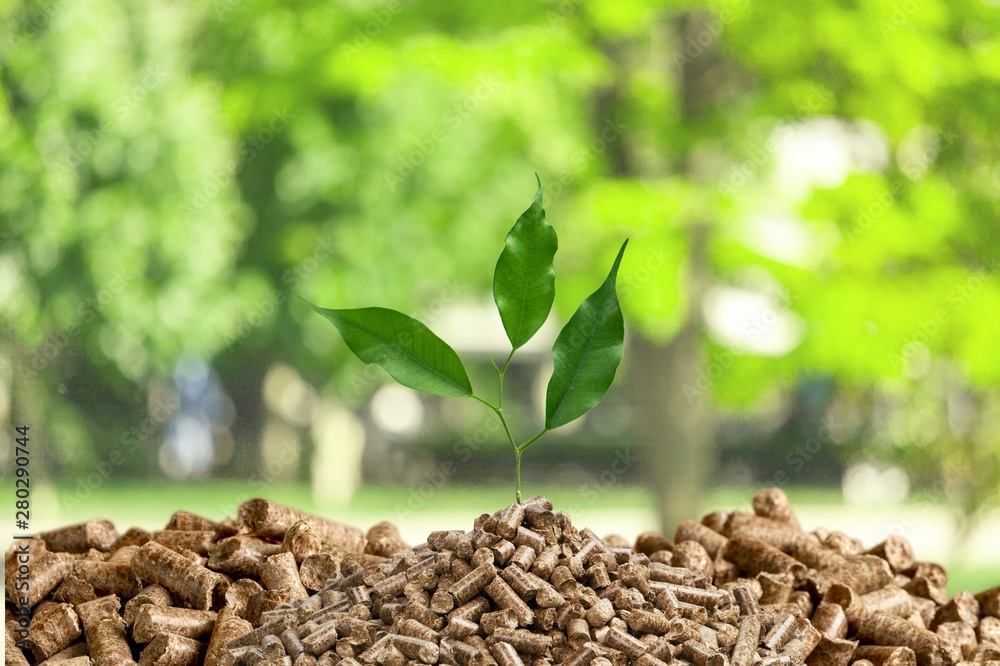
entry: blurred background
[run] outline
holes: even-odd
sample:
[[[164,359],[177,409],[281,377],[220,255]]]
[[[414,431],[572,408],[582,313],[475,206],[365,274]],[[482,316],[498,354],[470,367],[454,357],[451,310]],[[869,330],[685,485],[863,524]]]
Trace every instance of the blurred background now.
[[[623,367],[605,402],[585,418],[549,435],[524,456],[525,492],[546,494],[580,523],[629,536],[716,508],[746,508],[753,491],[773,484],[787,489],[807,528],[825,524],[873,543],[891,533],[913,539],[919,558],[945,560],[957,585],[980,589],[1000,581],[1000,353],[1000,214],[1000,19],[995,0],[873,0],[785,3],[607,0],[522,3],[218,0],[198,4],[164,0],[0,1],[0,473],[13,488],[14,426],[30,426],[33,527],[42,529],[101,515],[125,526],[159,527],[179,507],[222,518],[248,497],[264,496],[360,525],[393,519],[413,543],[432,529],[459,528],[513,500],[513,458],[495,416],[476,402],[417,395],[355,359],[330,324],[304,306],[299,295],[326,307],[386,306],[417,316],[460,352],[479,392],[496,390],[491,362],[510,351],[489,290],[504,235],[534,195],[536,171],[545,183],[548,218],[559,234],[556,311],[536,339],[516,356],[506,382],[508,411],[521,439],[541,424],[553,337],[580,301],[601,282],[623,237],[632,238],[618,280],[628,337]]]

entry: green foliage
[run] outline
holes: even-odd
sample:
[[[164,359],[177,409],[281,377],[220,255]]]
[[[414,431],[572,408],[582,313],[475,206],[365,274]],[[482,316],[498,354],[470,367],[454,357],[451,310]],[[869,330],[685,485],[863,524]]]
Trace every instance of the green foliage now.
[[[546,399],[546,429],[553,429],[577,419],[599,403],[610,387],[623,356],[624,321],[617,297],[616,282],[619,267],[628,241],[626,239],[617,255],[612,268],[604,283],[582,303],[561,331],[553,347],[553,373],[547,388]]]
[[[474,393],[465,368],[455,351],[418,320],[390,309],[373,307],[357,309],[327,309],[305,302],[335,325],[350,350],[362,361],[382,367],[400,384],[420,391],[448,397],[470,397],[486,405],[497,414],[515,454],[516,502],[521,500],[521,455],[547,432],[580,418],[600,403],[610,387],[623,356],[624,322],[616,292],[616,278],[628,240],[622,244],[608,277],[596,291],[582,303],[558,335],[553,348],[554,369],[547,389],[545,426],[539,433],[518,445],[512,435],[503,410],[503,379],[516,351],[534,335],[548,317],[555,294],[553,260],[558,244],[555,230],[547,223],[542,202],[543,187],[538,177],[538,190],[531,205],[510,230],[493,275],[495,300],[512,348],[502,368],[493,363],[499,378],[498,401],[496,405]]]
[[[518,349],[536,333],[548,317],[555,295],[553,260],[558,247],[558,243],[555,231],[546,221],[542,201],[543,189],[539,178],[538,190],[530,206],[517,221],[506,237],[505,246],[496,264],[493,286],[494,299],[513,349]]]
[[[308,305],[335,325],[350,349],[363,362],[380,366],[401,385],[432,394],[448,397],[472,397],[472,387],[466,371],[456,352],[422,323],[404,314],[390,309],[374,307],[355,309],[324,309],[306,301]]]

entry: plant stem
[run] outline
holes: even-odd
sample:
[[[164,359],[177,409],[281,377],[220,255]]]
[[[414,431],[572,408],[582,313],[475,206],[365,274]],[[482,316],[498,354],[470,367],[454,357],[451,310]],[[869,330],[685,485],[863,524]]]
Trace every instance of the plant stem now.
[[[498,408],[502,413],[503,407],[503,397],[504,393],[503,388],[505,374],[516,350],[512,349],[505,362],[502,369],[498,369],[499,381],[499,397]]]
[[[516,478],[516,501],[519,505],[521,501],[521,459],[522,451],[515,447]]]
[[[520,452],[522,452],[528,448],[550,430],[547,428],[543,428],[543,430],[536,435],[527,440],[520,445],[515,448]]]
[[[477,395],[473,394],[470,397],[484,404],[496,413],[501,422],[509,442],[516,452],[518,449],[510,430],[504,415],[501,409],[493,404]]]

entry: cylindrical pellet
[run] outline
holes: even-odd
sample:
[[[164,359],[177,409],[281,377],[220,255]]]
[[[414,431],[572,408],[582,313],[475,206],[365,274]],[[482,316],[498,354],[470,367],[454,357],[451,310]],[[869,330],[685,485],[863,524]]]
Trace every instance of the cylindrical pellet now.
[[[223,576],[195,563],[160,544],[152,541],[139,548],[132,559],[132,566],[141,578],[163,586],[193,608],[200,610],[206,610],[224,605],[224,595],[229,583]]]
[[[173,634],[187,638],[198,639],[210,636],[217,620],[217,615],[214,611],[189,609],[146,604],[140,608],[136,616],[132,630],[132,638],[139,643],[149,643],[158,635],[164,633]]]
[[[759,540],[738,536],[730,539],[724,552],[724,557],[746,571],[755,575],[762,572],[775,573],[790,573],[797,582],[805,579],[807,572],[806,566],[774,547]]]
[[[807,661],[808,666],[849,666],[855,650],[858,645],[858,641],[851,641],[824,635],[819,644],[810,655]]]
[[[785,614],[778,617],[767,633],[763,642],[765,646],[772,651],[779,650],[790,640],[797,626],[795,616],[791,614]]]
[[[230,641],[251,631],[253,627],[249,622],[235,614],[230,606],[226,605],[218,613],[209,642],[205,658],[205,666],[217,666]]]
[[[848,624],[846,615],[843,608],[838,604],[827,602],[822,602],[816,608],[811,619],[812,624],[825,635],[834,638],[842,639],[846,637],[848,630]]]
[[[761,626],[760,617],[757,613],[744,616],[740,623],[738,636],[732,650],[730,662],[732,666],[751,666],[760,638]]]
[[[197,666],[202,663],[202,657],[204,650],[204,645],[195,640],[167,633],[161,633],[147,645],[140,655],[139,666]]]
[[[61,603],[45,602],[44,607],[40,606],[32,616],[28,631],[28,646],[38,662],[48,659],[67,647],[82,634],[80,622],[76,612],[69,604]]]
[[[47,550],[55,552],[85,553],[91,549],[106,551],[110,549],[119,536],[114,526],[110,521],[101,519],[92,519],[85,522],[44,532],[38,536],[45,541]]]
[[[325,543],[350,553],[363,553],[366,543],[365,534],[361,530],[336,522],[332,521],[263,499],[251,499],[241,504],[238,509],[238,521],[253,533],[266,538],[283,538],[287,530],[300,520],[309,523],[316,535]]]
[[[756,493],[752,499],[752,506],[756,515],[787,524],[795,529],[801,529],[799,522],[792,509],[784,491],[776,487],[772,487]]]
[[[308,592],[300,579],[294,555],[290,552],[282,552],[268,557],[261,570],[261,581],[267,590],[276,590],[285,588],[290,591],[289,599],[296,599],[308,597]]]
[[[6,597],[18,606],[34,607],[51,592],[57,588],[69,573],[62,559],[55,552],[43,552],[37,555],[28,555],[18,552],[12,563],[8,560],[5,571]]]
[[[725,536],[699,523],[689,520],[684,520],[678,526],[675,533],[674,543],[679,543],[685,541],[694,541],[701,544],[711,558],[715,558],[724,550],[728,540]]]

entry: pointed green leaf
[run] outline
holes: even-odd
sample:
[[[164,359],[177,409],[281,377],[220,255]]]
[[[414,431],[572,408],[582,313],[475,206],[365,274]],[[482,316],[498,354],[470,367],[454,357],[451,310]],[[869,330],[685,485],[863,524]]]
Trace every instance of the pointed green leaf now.
[[[519,218],[506,236],[505,246],[496,264],[493,286],[494,297],[507,335],[514,349],[518,349],[530,339],[544,323],[550,311],[555,295],[553,261],[558,244],[555,230],[545,221],[545,212],[542,204],[543,188],[537,173],[538,189],[530,206]]]
[[[334,324],[353,353],[363,362],[380,366],[400,384],[420,391],[448,397],[470,397],[473,391],[465,368],[455,351],[422,323],[400,312],[385,308],[372,307],[355,309],[325,309],[305,301],[315,310]]]
[[[553,373],[547,388],[546,399],[546,429],[553,429],[581,417],[601,401],[610,387],[623,356],[624,322],[616,291],[616,277],[628,240],[623,244],[604,283],[582,303],[561,331],[553,346]]]

